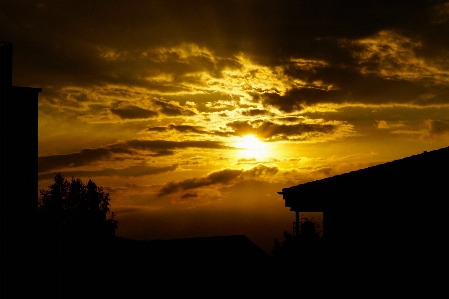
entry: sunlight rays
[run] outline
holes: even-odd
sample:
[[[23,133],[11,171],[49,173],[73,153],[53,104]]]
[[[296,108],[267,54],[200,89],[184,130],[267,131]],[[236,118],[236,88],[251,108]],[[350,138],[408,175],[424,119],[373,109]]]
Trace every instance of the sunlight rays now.
[[[267,144],[259,140],[256,136],[252,135],[247,135],[240,138],[236,143],[236,147],[240,149],[238,152],[239,157],[244,158],[253,158],[260,159],[267,158],[269,152]]]

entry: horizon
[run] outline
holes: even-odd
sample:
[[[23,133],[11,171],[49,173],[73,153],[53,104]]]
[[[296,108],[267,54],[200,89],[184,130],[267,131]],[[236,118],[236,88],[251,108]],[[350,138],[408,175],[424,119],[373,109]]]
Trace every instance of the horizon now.
[[[269,253],[275,238],[281,239],[284,231],[291,232],[295,214],[285,207],[280,191],[285,188],[449,146],[449,2],[407,1],[380,4],[325,1],[319,2],[193,1],[188,4],[178,1],[138,1],[131,5],[120,2],[96,3],[89,2],[63,3],[31,1],[0,4],[0,23],[4,29],[0,39],[13,43],[13,85],[42,88],[39,98],[38,169],[38,189],[47,189],[55,173],[60,172],[67,178],[91,179],[111,195],[111,208],[119,222],[116,236],[144,240],[190,238],[210,236],[243,235]],[[319,215],[308,214],[303,217],[314,217],[320,222]]]

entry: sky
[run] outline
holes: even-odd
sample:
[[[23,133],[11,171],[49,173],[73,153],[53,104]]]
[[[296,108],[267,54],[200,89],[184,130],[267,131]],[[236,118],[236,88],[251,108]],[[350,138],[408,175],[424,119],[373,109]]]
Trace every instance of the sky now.
[[[153,1],[32,1],[11,0],[0,4],[0,40],[14,43],[13,85],[43,88],[39,95],[38,172],[38,189],[47,189],[57,171],[69,178],[91,179],[109,193],[111,206],[119,223],[118,236],[146,240],[243,234],[269,253],[275,238],[282,239],[283,230],[291,232],[295,214],[285,207],[280,191],[284,188],[383,163],[449,145],[449,1],[355,1],[349,0],[279,1],[229,0]],[[320,214],[302,214],[320,224]]]

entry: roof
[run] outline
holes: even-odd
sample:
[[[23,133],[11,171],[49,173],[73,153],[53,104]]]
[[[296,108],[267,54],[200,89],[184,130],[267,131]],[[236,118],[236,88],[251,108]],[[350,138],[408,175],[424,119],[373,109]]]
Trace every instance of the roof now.
[[[440,149],[415,155],[401,159],[355,171],[286,188],[279,192],[286,201],[286,207],[299,208],[303,211],[322,211],[327,208],[335,208],[338,202],[339,207],[349,207],[371,208],[380,205],[379,197],[389,198],[387,204],[404,204],[403,200],[406,196],[410,199],[416,197],[429,199],[429,194],[445,196],[448,200],[449,182],[449,146]]]
[[[270,266],[272,262],[272,257],[243,235],[232,235],[228,236],[222,236],[161,240],[136,240],[119,237],[100,239],[93,238],[67,239],[40,238],[32,241],[34,247],[32,263],[36,268],[53,266],[60,267],[60,263],[64,260],[64,267],[79,269],[104,268],[109,268],[113,271],[124,269],[126,274],[134,269],[212,269],[226,268],[239,269],[257,269]],[[173,280],[177,280],[176,276],[177,272],[173,272]],[[54,248],[60,248],[55,253]]]
[[[38,92],[42,92],[42,88],[27,87],[17,86],[12,86],[11,88],[14,90],[22,90]]]
[[[268,254],[251,241],[245,235],[232,235],[230,236],[222,236],[204,237],[164,240],[142,241],[138,241],[145,250],[145,255],[162,256],[229,256],[244,256],[248,257],[263,256],[268,256]]]
[[[36,93],[42,92],[42,88],[26,87],[12,86],[11,89],[13,93]]]
[[[121,256],[125,255],[130,268],[148,267],[163,268],[223,268],[248,268],[261,267],[267,263],[270,256],[264,251],[251,241],[245,235],[232,235],[230,236],[222,236],[191,238],[164,240],[140,241],[125,239],[121,239],[122,245]]]

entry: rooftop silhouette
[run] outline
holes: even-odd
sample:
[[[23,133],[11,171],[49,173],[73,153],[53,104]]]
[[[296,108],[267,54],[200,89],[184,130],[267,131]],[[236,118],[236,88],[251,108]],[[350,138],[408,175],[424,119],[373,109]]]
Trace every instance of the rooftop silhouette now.
[[[322,267],[344,267],[348,266],[367,267],[394,267],[449,267],[449,261],[449,197],[449,172],[449,147],[427,152],[371,167],[283,189],[281,193],[286,206],[296,213],[296,227],[298,231],[301,212],[323,212],[323,236],[317,243],[313,254],[319,258]]]

